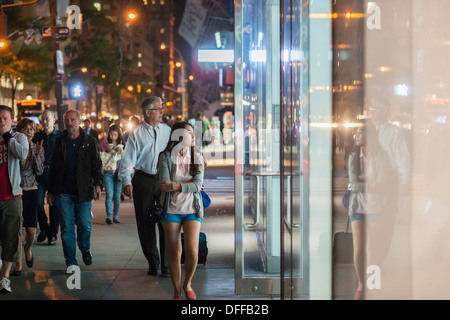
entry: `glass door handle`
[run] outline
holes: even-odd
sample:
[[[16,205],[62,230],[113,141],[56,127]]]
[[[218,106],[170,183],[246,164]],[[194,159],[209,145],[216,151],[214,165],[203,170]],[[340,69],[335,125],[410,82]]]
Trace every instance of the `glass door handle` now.
[[[257,227],[260,223],[260,177],[269,176],[279,176],[280,172],[262,172],[252,171],[248,171],[243,174],[246,176],[256,177],[256,211],[255,222],[252,224],[244,224],[244,229],[252,229]]]
[[[292,229],[293,228],[299,228],[299,224],[296,224],[292,222],[292,209],[290,205],[289,206],[291,199],[291,188],[289,188],[290,185],[291,175],[289,175],[287,177],[287,186],[288,184],[287,192],[288,194],[287,195],[288,207],[287,205],[286,216],[288,216],[284,218],[284,222],[289,231],[290,233]],[[295,173],[295,171],[292,175],[299,175],[299,173]]]
[[[244,173],[245,176],[256,177],[256,215],[254,224],[245,224],[244,227],[246,229],[250,229],[255,228],[259,225],[260,221],[260,196],[259,192],[260,182],[260,177],[267,177],[280,176],[280,171],[248,171]],[[297,224],[292,224],[291,219],[291,213],[289,209],[288,215],[288,219],[284,218],[285,222],[289,227],[297,228],[300,226]],[[291,176],[297,176],[302,173],[296,172],[290,172],[285,174],[288,179],[288,185]],[[289,202],[289,197],[288,200]]]

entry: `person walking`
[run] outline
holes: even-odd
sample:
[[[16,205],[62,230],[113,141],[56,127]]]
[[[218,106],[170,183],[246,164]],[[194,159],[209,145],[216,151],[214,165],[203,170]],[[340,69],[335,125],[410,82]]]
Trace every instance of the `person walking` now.
[[[29,144],[27,138],[24,134],[12,131],[12,127],[14,114],[12,109],[0,104],[0,208],[2,247],[1,257],[2,263],[0,271],[0,292],[4,293],[8,293],[12,292],[9,276],[13,263],[17,262],[19,258],[19,245],[20,233],[22,229],[22,195],[23,191],[20,185],[21,181],[20,170],[20,162],[26,159],[29,152]]]
[[[149,264],[148,275],[157,275],[159,266],[161,266],[161,272],[165,277],[169,274],[165,257],[165,246],[164,231],[160,222],[156,223],[158,227],[159,233],[160,252],[158,252],[156,236],[156,231],[155,222],[150,218],[149,213],[150,209],[160,193],[160,189],[156,175],[157,169],[158,156],[165,148],[169,140],[170,134],[170,127],[162,123],[163,119],[164,109],[161,98],[153,96],[144,100],[141,105],[144,120],[135,130],[131,132],[126,144],[119,171],[119,177],[122,182],[125,195],[133,198],[138,232],[140,242],[144,255]]]
[[[195,146],[194,127],[187,122],[178,122],[172,127],[171,138],[165,150],[159,157],[159,180],[162,193],[160,198],[161,204],[164,208],[164,213],[161,219],[165,233],[169,256],[169,269],[174,291],[174,300],[181,300],[181,257],[182,253],[181,240],[181,229],[183,229],[184,235],[185,263],[185,278],[182,287],[188,300],[196,300],[196,296],[191,284],[198,262],[199,237],[203,214],[203,201],[200,193],[203,184],[204,168],[204,161],[200,151]]]
[[[60,135],[61,131],[55,128],[56,117],[54,112],[50,110],[46,110],[42,113],[41,120],[43,130],[35,133],[32,141],[36,144],[43,141],[43,146],[45,158],[44,163],[44,171],[42,175],[37,176],[38,188],[38,197],[37,201],[38,211],[38,221],[40,232],[37,238],[38,243],[42,242],[47,238],[49,246],[56,244],[57,236],[59,228],[59,216],[57,203],[48,206],[48,218],[45,211],[45,196],[48,189],[49,174],[53,151],[56,138]]]
[[[350,193],[348,213],[353,235],[354,265],[358,281],[358,285],[354,295],[354,300],[360,300],[365,298],[366,269],[368,265],[382,266],[385,257],[389,248],[394,224],[395,210],[397,198],[396,185],[391,179],[395,175],[395,171],[386,153],[378,142],[378,135],[374,125],[368,121],[364,126],[357,129],[355,136],[355,146],[350,154],[348,167],[349,173]]]
[[[20,170],[21,176],[21,185],[23,192],[22,198],[23,210],[23,227],[25,230],[25,262],[29,268],[33,268],[33,260],[32,248],[36,233],[37,223],[37,213],[38,189],[37,176],[42,175],[44,171],[44,157],[43,140],[36,144],[32,142],[33,137],[36,129],[36,125],[34,121],[28,118],[22,118],[17,125],[16,130],[26,135],[29,145],[29,152],[27,158],[21,162]],[[22,236],[19,239],[19,259],[14,270],[13,275],[20,275],[22,268]]]
[[[99,147],[103,165],[104,183],[106,194],[105,201],[106,215],[107,213],[106,224],[120,223],[119,217],[119,213],[122,189],[122,183],[119,179],[117,174],[124,148],[124,143],[121,130],[118,125],[112,124],[109,129],[107,138],[102,140]]]
[[[88,118],[86,118],[83,122],[83,126],[85,133],[92,136],[93,137],[99,142],[99,134],[96,130],[91,128],[91,120]]]
[[[72,273],[78,265],[76,258],[76,250],[77,242],[85,265],[92,265],[92,255],[90,251],[90,241],[92,230],[92,200],[98,200],[103,182],[102,164],[97,141],[92,136],[88,135],[80,128],[81,118],[78,112],[74,110],[69,110],[63,115],[65,129],[56,140],[50,168],[50,175],[48,197],[49,204],[53,204],[56,198],[59,203],[60,211],[61,237],[65,261],[68,267],[66,273]],[[75,224],[78,228],[75,235]]]

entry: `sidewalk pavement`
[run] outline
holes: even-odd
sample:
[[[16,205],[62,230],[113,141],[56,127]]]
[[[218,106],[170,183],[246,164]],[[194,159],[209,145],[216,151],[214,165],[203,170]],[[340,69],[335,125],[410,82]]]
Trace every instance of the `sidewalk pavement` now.
[[[66,268],[59,233],[56,245],[50,246],[45,243],[35,243],[33,247],[34,267],[29,269],[24,262],[21,276],[10,276],[12,293],[0,293],[0,300],[169,300],[174,296],[170,277],[152,276],[147,274],[148,265],[141,250],[135,221],[133,201],[127,198],[122,202],[119,216],[121,223],[110,225],[105,223],[105,196],[103,193],[101,199],[93,203],[93,231],[91,239],[92,265],[84,266],[81,255],[77,249],[77,258],[80,265],[80,289],[69,289],[67,283],[77,284],[65,274]],[[199,300],[220,300],[255,299],[255,297],[234,295],[234,193],[210,192],[212,203],[205,213],[202,230],[207,236],[209,254],[205,266],[199,265],[193,280],[193,287]]]

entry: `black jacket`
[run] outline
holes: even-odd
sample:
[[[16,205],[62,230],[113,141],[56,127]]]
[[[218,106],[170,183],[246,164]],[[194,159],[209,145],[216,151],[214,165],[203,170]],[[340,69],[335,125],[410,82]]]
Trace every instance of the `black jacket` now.
[[[95,185],[103,186],[103,182],[102,163],[99,152],[98,143],[92,136],[88,135],[80,128],[81,144],[78,149],[77,153],[76,176],[77,180],[78,196],[79,202],[87,202],[92,200],[96,195]],[[55,196],[59,196],[61,191],[63,176],[63,172],[65,168],[66,143],[67,131],[64,130],[55,142],[49,176],[49,192]]]

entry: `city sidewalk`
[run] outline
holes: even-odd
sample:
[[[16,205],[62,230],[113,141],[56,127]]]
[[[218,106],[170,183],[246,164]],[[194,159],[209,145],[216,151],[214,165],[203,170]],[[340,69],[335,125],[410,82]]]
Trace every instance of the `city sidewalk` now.
[[[81,271],[80,283],[81,289],[69,289],[67,285],[70,276],[66,275],[62,247],[59,235],[57,245],[49,246],[45,243],[35,243],[33,248],[34,262],[33,268],[28,268],[24,261],[22,274],[16,277],[10,276],[12,293],[0,293],[0,300],[162,300],[172,299],[173,294],[170,277],[147,275],[148,265],[141,251],[135,221],[133,203],[130,199],[123,200],[120,211],[120,224],[106,225],[105,217],[104,193],[102,199],[93,203],[93,231],[91,241],[91,251],[94,259],[91,266],[84,266],[79,249],[77,255]],[[197,269],[193,282],[193,287],[199,300],[221,300],[252,299],[256,297],[238,296],[234,295],[234,193],[211,192],[212,205],[206,210],[202,230],[207,236],[209,255],[205,266],[200,265]]]

